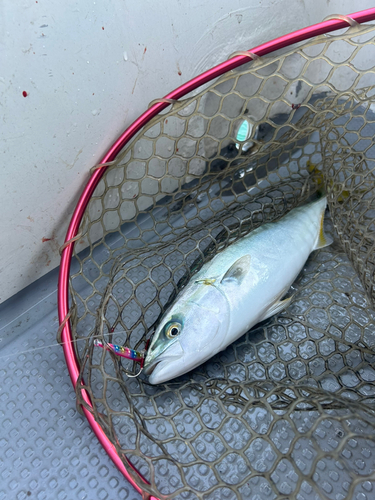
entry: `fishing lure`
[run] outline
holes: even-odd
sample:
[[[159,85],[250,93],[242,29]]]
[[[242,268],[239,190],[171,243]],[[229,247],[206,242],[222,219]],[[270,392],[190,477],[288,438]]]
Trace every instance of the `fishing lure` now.
[[[122,346],[116,344],[108,343],[104,343],[96,339],[94,342],[94,346],[103,348],[114,353],[121,357],[135,361],[140,363],[142,369],[144,363],[146,350],[142,351],[138,351]]]

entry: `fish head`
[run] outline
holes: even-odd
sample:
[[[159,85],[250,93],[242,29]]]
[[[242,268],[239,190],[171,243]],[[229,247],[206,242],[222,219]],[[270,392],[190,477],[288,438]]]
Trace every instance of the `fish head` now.
[[[154,384],[159,384],[184,374],[201,364],[219,351],[227,333],[229,321],[229,305],[224,295],[214,285],[202,283],[196,286],[181,295],[174,305],[163,316],[156,330],[145,359],[144,371],[149,377],[149,383]]]

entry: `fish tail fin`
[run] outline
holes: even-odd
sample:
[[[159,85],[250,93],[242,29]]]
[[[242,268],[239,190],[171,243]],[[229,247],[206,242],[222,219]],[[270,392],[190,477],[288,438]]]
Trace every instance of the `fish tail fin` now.
[[[324,218],[327,201],[326,197],[324,196],[323,198],[319,199],[316,203],[321,206],[320,223],[319,228],[319,232],[314,246],[314,250],[320,249],[328,246],[333,242],[332,238],[324,234]]]

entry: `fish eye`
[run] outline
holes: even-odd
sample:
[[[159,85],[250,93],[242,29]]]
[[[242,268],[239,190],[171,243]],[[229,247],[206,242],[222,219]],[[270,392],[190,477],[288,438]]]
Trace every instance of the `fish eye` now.
[[[169,325],[166,331],[166,334],[167,338],[172,339],[179,335],[179,334],[181,331],[181,324],[179,323],[174,322]]]

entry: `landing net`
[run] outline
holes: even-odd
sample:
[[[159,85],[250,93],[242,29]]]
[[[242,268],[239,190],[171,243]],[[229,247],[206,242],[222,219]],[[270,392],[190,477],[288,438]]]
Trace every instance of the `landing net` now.
[[[93,418],[113,446],[132,482],[142,491],[157,498],[200,499],[270,499],[283,498],[303,500],[336,499],[370,500],[375,497],[375,289],[375,140],[375,29],[368,25],[357,25],[337,35],[322,35],[274,55],[262,57],[228,72],[199,92],[175,102],[155,117],[117,154],[93,192],[81,222],[70,271],[70,323],[79,372],[77,400]],[[95,339],[143,351],[161,315],[194,273],[217,253],[265,222],[273,221],[322,192],[327,192],[329,209],[326,231],[334,236],[334,244],[312,254],[293,287],[294,299],[285,311],[262,323],[205,364],[176,380],[157,386],[149,385],[143,373],[133,379],[140,366],[94,344]]]

